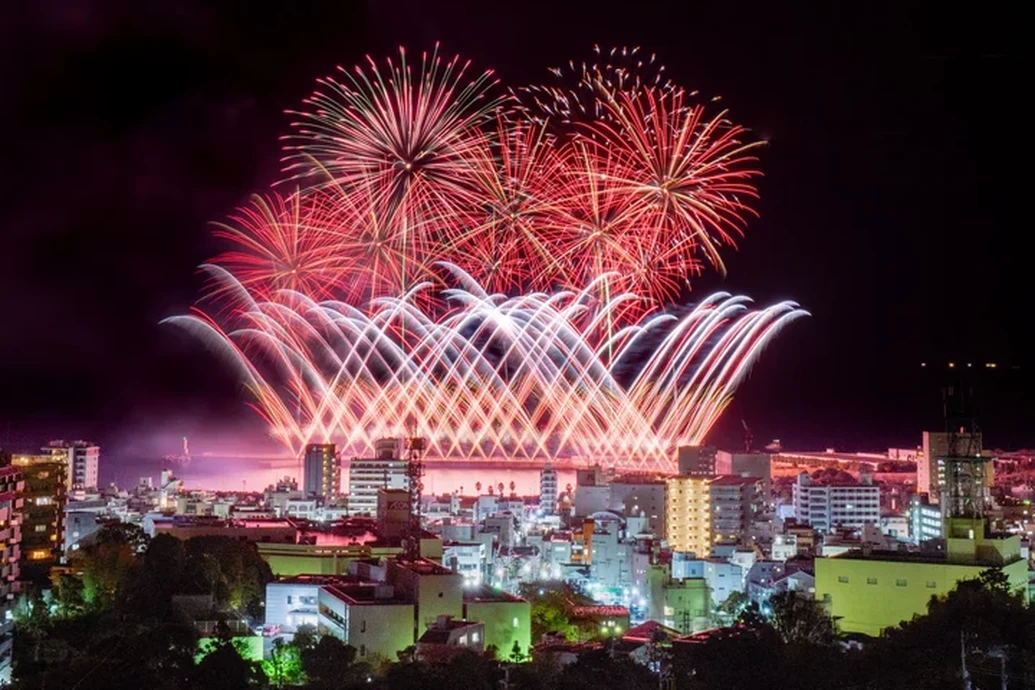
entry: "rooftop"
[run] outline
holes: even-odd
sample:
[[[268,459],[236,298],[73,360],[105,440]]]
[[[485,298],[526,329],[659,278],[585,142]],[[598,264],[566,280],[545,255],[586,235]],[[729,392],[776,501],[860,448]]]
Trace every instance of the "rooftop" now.
[[[984,559],[979,559],[971,562],[951,563],[945,553],[919,552],[880,550],[874,549],[865,552],[861,549],[854,549],[832,557],[831,559],[863,560],[882,561],[906,563],[930,563],[960,565],[972,565],[980,567],[998,566],[1004,564]]]
[[[592,605],[588,606],[576,606],[572,607],[571,612],[572,617],[579,618],[601,616],[629,616],[629,610],[623,606]]]
[[[488,585],[484,584],[479,586],[466,588],[463,591],[463,601],[466,603],[490,603],[494,602],[519,603],[526,602],[521,598],[501,590],[496,589]]]
[[[455,575],[454,571],[428,559],[420,558],[419,559],[411,560],[398,559],[391,562],[398,567],[422,575]]]
[[[323,590],[340,600],[350,605],[412,605],[412,602],[395,596],[393,588],[377,583],[351,583],[349,584],[332,584],[323,586]]]
[[[278,585],[308,585],[323,586],[353,584],[363,581],[355,576],[345,575],[313,575],[303,574],[276,579],[268,584]]]
[[[756,484],[761,480],[756,477],[733,475],[725,475],[714,478],[710,483],[711,486],[747,486]]]

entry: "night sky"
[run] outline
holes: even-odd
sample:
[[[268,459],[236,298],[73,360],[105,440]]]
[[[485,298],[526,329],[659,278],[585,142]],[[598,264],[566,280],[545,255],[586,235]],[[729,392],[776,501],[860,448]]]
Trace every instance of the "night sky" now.
[[[86,436],[112,445],[129,437],[242,428],[262,433],[234,380],[197,342],[159,320],[186,311],[202,287],[195,266],[219,252],[208,225],[278,179],[278,136],[316,78],[371,54],[380,59],[404,44],[415,52],[441,41],[444,54],[459,53],[514,86],[547,79],[546,67],[589,55],[592,45],[638,45],[658,53],[676,82],[722,98],[734,118],[770,143],[762,155],[761,220],[752,221],[737,253],[727,252],[728,277],[706,274],[694,287],[747,292],[761,302],[793,297],[814,315],[791,326],[766,353],[713,437],[721,444],[737,443],[742,417],[762,440],[777,437],[793,447],[873,448],[918,443],[921,428],[939,423],[946,361],[980,363],[978,417],[993,447],[1033,446],[1031,275],[1021,267],[1030,254],[1028,113],[1020,49],[1024,22],[989,3],[972,4],[964,14],[865,4],[787,8],[786,3],[740,4],[592,2],[559,10],[535,3],[400,2],[254,3],[148,2],[70,3],[43,1],[9,5],[0,26],[0,129],[6,136],[0,163],[0,445],[30,445],[50,435]],[[985,361],[998,362],[994,375],[986,375]]]

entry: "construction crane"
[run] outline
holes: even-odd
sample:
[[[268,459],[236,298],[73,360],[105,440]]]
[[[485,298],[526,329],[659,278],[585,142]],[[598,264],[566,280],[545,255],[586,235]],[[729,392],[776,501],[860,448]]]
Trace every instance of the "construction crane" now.
[[[751,453],[753,446],[753,434],[750,428],[744,419],[741,420],[744,431],[744,443],[745,453]]]

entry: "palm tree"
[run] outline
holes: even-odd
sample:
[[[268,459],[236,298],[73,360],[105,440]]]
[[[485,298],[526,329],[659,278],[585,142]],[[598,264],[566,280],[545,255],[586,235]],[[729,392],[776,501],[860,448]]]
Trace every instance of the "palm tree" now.
[[[476,482],[475,486],[477,494],[480,495],[480,493],[482,488],[482,484],[479,480],[479,482]]]
[[[504,490],[505,484],[501,481],[500,481],[497,486],[499,494],[502,497],[504,494]]]
[[[511,497],[515,495],[516,485],[515,481],[512,480],[509,485]]]

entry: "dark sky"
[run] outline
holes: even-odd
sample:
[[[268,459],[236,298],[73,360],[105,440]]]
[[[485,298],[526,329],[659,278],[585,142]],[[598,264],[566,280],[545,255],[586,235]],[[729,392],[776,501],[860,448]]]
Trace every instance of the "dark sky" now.
[[[752,223],[738,253],[728,255],[729,277],[707,276],[696,288],[744,291],[763,302],[794,297],[814,315],[795,324],[768,350],[714,437],[734,443],[743,417],[761,438],[780,437],[791,446],[877,447],[918,442],[921,428],[940,419],[938,392],[946,360],[1001,363],[994,376],[980,376],[980,422],[994,446],[1035,446],[1031,392],[1031,277],[1021,266],[1030,264],[1028,107],[1021,52],[1023,19],[984,1],[957,15],[897,4],[740,4],[594,2],[586,4],[429,2],[225,3],[37,2],[7,6],[0,28],[0,129],[6,136],[0,163],[0,446],[32,443],[46,435],[82,435],[106,441],[159,431],[175,434],[254,423],[234,380],[196,343],[158,320],[187,310],[200,291],[195,266],[218,251],[208,225],[278,179],[278,135],[315,78],[370,54],[381,58],[403,44],[416,51],[441,41],[445,53],[457,52],[514,86],[546,79],[546,68],[588,53],[592,45],[640,45],[659,54],[676,82],[722,96],[733,117],[771,142],[763,157],[761,219]]]

